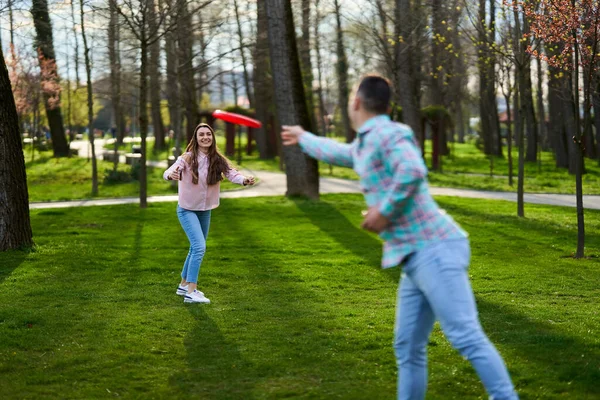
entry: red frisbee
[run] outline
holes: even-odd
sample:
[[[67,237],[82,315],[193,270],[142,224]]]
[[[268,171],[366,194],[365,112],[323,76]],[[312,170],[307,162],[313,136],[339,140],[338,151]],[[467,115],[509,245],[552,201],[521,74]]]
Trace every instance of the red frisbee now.
[[[246,126],[254,128],[260,128],[263,124],[257,120],[240,114],[219,110],[215,110],[212,115],[215,118],[223,120],[227,122],[239,125]]]

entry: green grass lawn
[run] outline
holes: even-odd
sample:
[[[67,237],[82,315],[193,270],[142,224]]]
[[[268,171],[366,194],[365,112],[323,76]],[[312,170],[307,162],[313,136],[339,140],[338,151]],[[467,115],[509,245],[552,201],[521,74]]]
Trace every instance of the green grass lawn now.
[[[201,272],[200,287],[213,302],[209,305],[185,305],[175,293],[180,268],[187,251],[187,240],[177,221],[174,203],[153,204],[143,210],[133,205],[31,211],[36,247],[31,253],[0,252],[0,399],[74,398],[257,399],[390,399],[394,397],[396,368],[391,345],[397,284],[400,270],[380,270],[380,240],[358,228],[364,203],[360,195],[327,195],[319,203],[281,198],[225,199],[213,215],[207,254]],[[526,205],[527,220],[515,217],[515,203],[440,197],[439,202],[470,232],[473,249],[471,276],[484,328],[505,358],[522,399],[596,399],[600,397],[600,334],[599,295],[600,212],[587,211],[587,260],[574,260],[570,256],[575,247],[575,213],[574,209]],[[430,340],[430,399],[486,399],[482,386],[467,362],[451,349],[437,326]]]
[[[33,161],[29,158],[30,154],[26,154],[26,167],[29,195],[29,200],[33,202],[66,200],[91,198],[92,177],[92,163],[84,158],[53,158],[50,151],[36,154]],[[107,170],[112,170],[114,163],[98,160],[98,167],[99,193],[97,198],[127,197],[134,197],[139,196],[139,181],[135,180],[128,182],[113,183],[105,182],[104,178]],[[177,186],[171,186],[171,182],[164,181],[162,177],[164,169],[148,167],[148,195],[156,195],[177,194]],[[221,190],[228,190],[241,189],[242,187],[226,180],[221,183]],[[131,172],[131,166],[120,164],[118,169],[127,173]]]

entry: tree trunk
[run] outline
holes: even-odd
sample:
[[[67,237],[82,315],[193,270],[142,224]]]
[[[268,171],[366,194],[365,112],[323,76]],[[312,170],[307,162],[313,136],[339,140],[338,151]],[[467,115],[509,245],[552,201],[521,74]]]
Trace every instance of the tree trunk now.
[[[321,127],[320,131],[322,136],[327,136],[327,130],[326,111],[324,99],[323,88],[322,66],[322,62],[320,42],[319,26],[322,20],[319,8],[320,0],[315,0],[315,11],[314,36],[315,50],[317,61],[318,86],[317,95],[319,106],[319,122]]]
[[[559,77],[560,69],[553,67],[549,67],[548,90],[549,116],[549,139],[554,151],[556,167],[565,169],[569,167],[568,144],[566,140],[565,123],[565,111],[564,107],[565,99],[565,77]]]
[[[523,126],[524,106],[521,93],[521,88],[524,86],[525,80],[521,70],[518,75],[518,90],[515,94],[517,105],[515,108],[515,133],[517,137],[518,155],[518,177],[517,192],[518,214],[519,217],[524,217],[524,180],[525,150]]]
[[[140,208],[147,208],[147,169],[146,167],[147,153],[148,114],[147,104],[148,82],[148,69],[147,65],[148,55],[148,41],[146,27],[143,23],[140,30],[140,44],[141,50],[140,69],[140,73],[139,112],[140,133],[141,141],[141,151],[142,155],[140,163],[140,173],[139,177],[140,187]]]
[[[397,98],[397,103],[401,104],[404,123],[410,126],[414,133],[423,150],[424,147],[424,138],[422,132],[420,110],[417,94],[415,90],[417,80],[413,68],[413,63],[412,28],[410,0],[396,0],[395,15],[395,31],[398,42],[395,47],[395,58],[397,75],[396,80],[397,86],[395,91]]]
[[[522,92],[525,86],[524,66],[525,50],[522,38],[521,24],[519,18],[519,12],[516,8],[513,10],[515,22],[513,41],[513,50],[515,54],[515,105],[514,109],[515,115],[514,119],[515,123],[515,134],[517,139],[518,153],[518,172],[517,195],[517,213],[519,217],[524,217],[524,167],[525,163],[524,150],[524,134],[523,130],[524,108],[523,96]]]
[[[315,134],[318,134],[319,128],[318,124],[316,123],[315,112],[313,88],[313,79],[312,66],[310,50],[311,50],[310,43],[310,9],[311,0],[302,0],[302,39],[299,43],[300,60],[304,85],[304,90],[306,95],[308,112]]]
[[[149,70],[151,113],[155,142],[154,143],[154,150],[159,151],[165,149],[165,130],[161,113],[161,96],[160,57],[160,40],[155,40],[150,46],[150,62],[148,66]],[[154,1],[149,1],[148,26],[149,31],[152,36],[158,36],[157,18]]]
[[[244,36],[242,30],[242,26],[239,15],[238,3],[237,0],[234,0],[234,8],[237,26],[239,44],[240,48],[240,53],[242,62],[244,83],[245,88],[248,99],[250,104],[250,108],[254,108],[255,103],[254,98],[253,91],[251,85],[251,81],[249,77],[245,52],[245,45],[243,40]]]
[[[523,100],[525,103],[525,110],[527,138],[527,142],[526,161],[533,162],[537,161],[538,143],[538,130],[534,107],[532,88],[531,71],[531,57],[526,55],[525,69],[524,73],[525,77],[525,88],[522,92],[524,96]]]
[[[116,0],[109,0],[109,7],[108,42],[108,50],[110,66],[110,75],[111,97],[112,106],[113,110],[114,124],[111,128],[116,130],[116,140],[114,144],[114,151],[113,168],[116,172],[118,165],[118,147],[123,144],[123,140],[125,135],[125,121],[121,99],[121,64],[119,46],[120,37],[119,16],[116,4]]]
[[[265,0],[257,0],[257,37],[255,51],[255,69],[258,73],[253,73],[254,86],[261,89],[255,92],[256,107],[255,107],[257,119],[262,122],[262,127],[257,129],[255,137],[260,159],[273,159],[277,154],[277,147],[276,143],[272,141],[269,134],[270,130],[274,128],[271,124],[270,112],[273,102],[273,83],[270,77],[271,73],[269,57],[268,26],[265,4]]]
[[[481,133],[484,144],[484,154],[501,156],[502,152],[501,139],[496,98],[496,83],[495,66],[496,62],[494,54],[490,48],[491,44],[495,42],[495,4],[494,0],[489,0],[490,7],[490,12],[486,13],[486,5],[488,0],[480,0],[479,7],[479,17],[480,21],[479,32],[479,47],[480,55],[478,59],[478,67],[480,76],[479,81]],[[490,19],[489,24],[486,20],[488,13]]]
[[[87,85],[88,124],[89,138],[91,149],[92,171],[92,196],[98,196],[98,181],[97,164],[94,141],[95,137],[93,127],[94,114],[93,109],[93,96],[91,76],[91,65],[89,53],[90,49],[87,42],[84,20],[84,0],[80,0],[81,35],[83,40]]]
[[[583,201],[582,176],[584,168],[583,150],[583,146],[581,134],[581,124],[579,110],[580,110],[579,93],[579,51],[577,35],[577,31],[573,30],[572,34],[574,42],[574,70],[572,82],[573,90],[570,91],[574,100],[573,114],[574,114],[575,129],[573,134],[574,138],[574,150],[576,167],[575,179],[576,177],[576,197],[577,219],[578,232],[577,239],[577,246],[575,258],[582,258],[584,255],[585,233],[584,214]]]
[[[537,64],[537,70],[538,74],[537,79],[537,104],[539,120],[538,123],[538,133],[539,141],[543,149],[547,150],[549,146],[548,145],[548,136],[546,120],[546,115],[544,103],[544,75],[542,67],[541,58],[536,56]]]
[[[583,81],[584,83],[584,103],[583,107],[584,111],[583,130],[583,138],[584,148],[582,149],[585,156],[592,159],[596,159],[596,145],[594,140],[592,114],[591,116],[592,108],[592,82],[589,80],[594,76],[589,73],[589,66],[583,67],[588,70],[583,73],[584,77]]]
[[[0,175],[0,251],[28,247],[33,244],[30,220],[26,172],[17,112],[2,49],[0,48]]]
[[[339,0],[334,0],[335,13],[336,19],[336,49],[337,59],[336,68],[338,80],[338,103],[340,110],[343,130],[346,138],[346,142],[349,143],[353,141],[355,137],[355,132],[352,128],[348,113],[349,94],[348,83],[348,65],[344,46],[342,25],[341,24],[341,16]]]
[[[578,110],[578,103],[577,98],[574,93],[574,83],[575,79],[573,77],[574,73],[569,73],[565,72],[566,77],[563,83],[563,101],[562,101],[565,126],[563,139],[566,144],[568,155],[568,169],[570,174],[575,175],[577,174],[578,164],[578,156],[577,145],[574,139],[578,140],[580,135],[578,130],[579,126],[578,121],[578,113],[574,110]]]
[[[308,130],[312,130],[305,99],[302,76],[298,58],[294,25],[291,4],[289,0],[265,0],[268,20],[268,31],[274,86],[278,88],[275,94],[279,122],[283,125],[301,125]],[[285,159],[287,182],[287,196],[293,196],[300,195],[315,199],[319,198],[319,178],[317,161],[303,154],[299,146],[286,146],[283,153]]]
[[[525,81],[524,81],[520,91],[523,104],[524,114],[526,121],[527,146],[526,157],[526,161],[533,162],[537,160],[538,130],[535,116],[531,74],[531,56],[525,51],[527,42],[523,44],[522,51],[522,67]],[[523,17],[523,35],[529,35],[530,31],[530,25],[527,17]]]
[[[445,68],[449,67],[445,56],[447,43],[441,39],[446,37],[443,20],[448,17],[444,13],[443,4],[442,0],[432,0],[431,5],[431,13],[433,33],[431,39],[431,74],[430,78],[431,92],[431,97],[430,101],[432,105],[440,105],[446,107],[444,84],[446,72]]]
[[[175,143],[169,145],[176,147],[175,156],[179,156],[182,151],[183,132],[182,128],[181,103],[179,84],[180,80],[179,75],[179,71],[178,46],[175,33],[168,31],[165,36],[166,61],[167,65],[167,79],[169,83],[166,87],[166,92],[169,110],[170,128],[173,132]],[[176,25],[177,21],[170,20],[170,25]],[[170,19],[177,18],[177,15],[172,15]],[[171,0],[171,7],[173,5]]]
[[[49,16],[47,0],[32,0],[31,12],[36,32],[35,46],[40,55],[40,67],[47,70],[47,74],[52,76],[53,85],[59,85],[59,81],[54,51],[51,20]],[[55,157],[69,157],[69,146],[66,139],[60,105],[60,94],[57,94],[58,101],[57,104],[49,103],[51,96],[44,90],[44,104],[46,112],[52,140],[53,151]]]
[[[596,133],[596,141],[598,160],[600,165],[600,71],[596,75],[596,89],[593,93],[594,120]]]
[[[180,87],[183,104],[185,108],[186,131],[186,135],[188,142],[193,137],[193,133],[196,126],[199,121],[194,74],[193,51],[193,44],[191,28],[192,26],[192,18],[189,11],[187,1],[178,1],[178,21],[177,25],[179,57],[179,65]]]
[[[74,1],[70,1],[71,11],[72,25],[72,29],[75,42],[74,62],[75,66],[76,78],[76,88],[78,89],[80,86],[79,60],[79,47],[78,36],[76,26],[76,16],[74,8]]]

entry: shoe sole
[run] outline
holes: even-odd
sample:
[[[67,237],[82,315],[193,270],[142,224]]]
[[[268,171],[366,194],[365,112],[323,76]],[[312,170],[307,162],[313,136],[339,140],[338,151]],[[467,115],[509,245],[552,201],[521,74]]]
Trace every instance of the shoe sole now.
[[[187,291],[183,290],[180,291],[179,288],[176,292],[176,295],[183,296],[185,296],[187,293]],[[202,293],[201,291],[202,295],[205,295]]]
[[[191,299],[185,298],[184,299],[184,303],[193,303],[206,304],[210,304],[210,300],[206,299],[204,299],[208,301],[195,301]]]

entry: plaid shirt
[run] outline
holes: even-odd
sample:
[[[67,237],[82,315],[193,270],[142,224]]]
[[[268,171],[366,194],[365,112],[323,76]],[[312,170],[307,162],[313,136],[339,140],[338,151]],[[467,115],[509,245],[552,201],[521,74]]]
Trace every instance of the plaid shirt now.
[[[425,247],[430,242],[440,240],[466,238],[467,234],[439,207],[430,194],[426,178],[427,170],[411,129],[406,125],[392,122],[387,115],[380,115],[370,119],[361,127],[355,140],[348,145],[307,133],[301,136],[300,145],[304,152],[314,158],[333,164],[353,168],[359,175],[361,188],[368,206],[377,206],[383,216],[391,221],[390,226],[379,235],[384,241],[382,267],[387,268],[399,265],[406,256]]]

